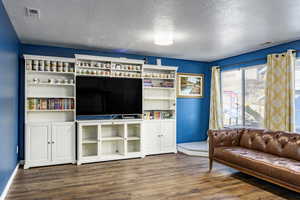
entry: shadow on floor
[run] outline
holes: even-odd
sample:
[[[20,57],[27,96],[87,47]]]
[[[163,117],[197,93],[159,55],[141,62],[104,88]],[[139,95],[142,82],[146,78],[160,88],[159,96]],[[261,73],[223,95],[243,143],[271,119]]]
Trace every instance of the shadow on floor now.
[[[232,174],[231,177],[235,178],[247,183],[264,190],[279,196],[283,198],[291,200],[295,200],[299,199],[300,200],[300,194],[284,188],[268,182],[249,175],[239,172]]]

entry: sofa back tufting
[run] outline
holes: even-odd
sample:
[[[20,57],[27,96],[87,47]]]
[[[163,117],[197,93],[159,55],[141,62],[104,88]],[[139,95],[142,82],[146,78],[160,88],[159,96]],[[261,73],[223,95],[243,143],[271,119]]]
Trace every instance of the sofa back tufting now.
[[[285,131],[270,131],[262,129],[242,129],[239,144],[240,146],[245,148],[252,149],[279,156],[289,158],[300,161],[300,134],[284,132]]]

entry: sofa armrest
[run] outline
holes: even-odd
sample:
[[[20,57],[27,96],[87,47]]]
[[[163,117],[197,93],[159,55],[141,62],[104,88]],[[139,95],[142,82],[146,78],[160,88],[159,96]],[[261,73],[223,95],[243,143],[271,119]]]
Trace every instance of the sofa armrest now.
[[[241,135],[244,129],[222,129],[220,130],[210,130],[208,131],[209,141],[209,157],[210,159],[213,158],[214,148],[218,147],[227,146],[239,146]]]

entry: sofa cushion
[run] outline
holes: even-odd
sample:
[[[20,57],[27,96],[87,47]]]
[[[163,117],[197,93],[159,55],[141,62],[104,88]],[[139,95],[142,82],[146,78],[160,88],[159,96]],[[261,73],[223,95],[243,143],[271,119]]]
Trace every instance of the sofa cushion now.
[[[218,158],[225,161],[235,164],[244,168],[247,168],[265,175],[295,184],[295,185],[300,186],[300,162],[298,161],[287,158],[279,157],[275,155],[270,154],[254,150],[241,147],[219,147],[214,149],[214,157]]]
[[[294,159],[300,161],[300,134],[290,133],[285,132],[281,131],[269,131],[261,129],[246,129],[242,134],[240,140],[240,146],[245,148],[252,149],[279,156]]]
[[[238,129],[226,129],[222,130],[215,130],[217,131],[212,130],[211,132],[212,132],[211,136],[213,137],[212,139],[213,145],[214,147],[225,146],[239,145],[240,137],[242,131]]]

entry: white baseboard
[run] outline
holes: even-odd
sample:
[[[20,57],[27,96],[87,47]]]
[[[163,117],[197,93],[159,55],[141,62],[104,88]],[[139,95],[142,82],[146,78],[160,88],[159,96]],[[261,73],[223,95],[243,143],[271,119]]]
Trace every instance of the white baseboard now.
[[[13,172],[6,185],[0,197],[0,200],[5,200],[5,198],[8,193],[10,187],[17,172],[19,167],[19,163],[18,163]]]
[[[25,163],[25,160],[20,160],[19,164],[22,165],[26,164]]]
[[[188,155],[193,156],[208,157],[208,152],[204,151],[196,151],[190,150],[177,146],[177,150],[182,153]]]

